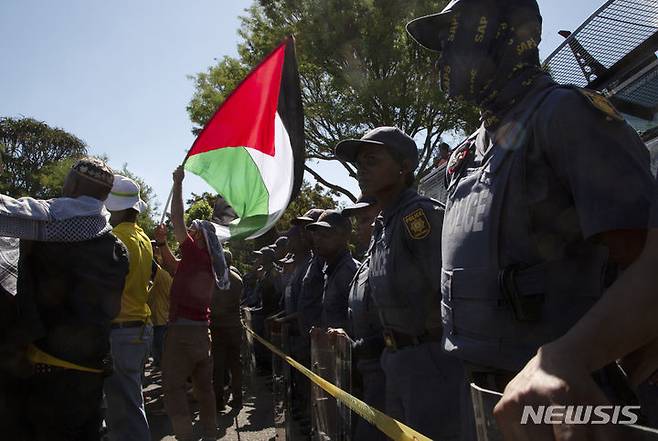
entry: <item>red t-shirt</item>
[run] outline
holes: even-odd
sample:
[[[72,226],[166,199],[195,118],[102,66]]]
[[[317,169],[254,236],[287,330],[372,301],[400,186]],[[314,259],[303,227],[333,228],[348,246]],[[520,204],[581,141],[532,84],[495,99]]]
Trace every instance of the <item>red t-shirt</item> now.
[[[210,305],[215,283],[210,255],[207,250],[198,248],[189,234],[186,240],[180,245],[181,258],[174,276],[171,288],[169,321],[173,322],[178,318],[199,321],[209,321]]]

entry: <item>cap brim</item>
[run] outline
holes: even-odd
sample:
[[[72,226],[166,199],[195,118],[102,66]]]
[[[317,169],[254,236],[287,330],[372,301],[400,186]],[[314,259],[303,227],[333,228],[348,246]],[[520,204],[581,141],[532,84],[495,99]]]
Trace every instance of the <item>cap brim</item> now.
[[[143,200],[123,197],[110,194],[104,202],[105,206],[108,211],[121,211],[126,210],[131,208],[134,209],[140,213],[147,208],[147,204]]]
[[[442,13],[433,14],[417,18],[409,22],[406,26],[406,30],[414,40],[424,48],[437,52],[441,52],[441,42],[447,37],[452,14],[449,12],[440,12]]]
[[[365,145],[374,145],[381,146],[385,144],[379,141],[369,140],[352,139],[348,139],[339,142],[336,146],[335,151],[335,156],[344,161],[352,163],[356,162],[357,155],[360,148]]]
[[[342,213],[348,216],[352,215],[356,212],[362,209],[364,209],[370,207],[375,204],[368,202],[360,202],[353,205],[346,207],[342,210]]]
[[[298,217],[291,220],[291,225],[304,225],[306,224],[315,222],[315,220],[309,217],[301,216],[302,217]]]
[[[319,222],[315,222],[310,224],[305,227],[309,231],[317,231],[323,229],[332,229],[333,227],[332,225],[327,222],[321,221]]]

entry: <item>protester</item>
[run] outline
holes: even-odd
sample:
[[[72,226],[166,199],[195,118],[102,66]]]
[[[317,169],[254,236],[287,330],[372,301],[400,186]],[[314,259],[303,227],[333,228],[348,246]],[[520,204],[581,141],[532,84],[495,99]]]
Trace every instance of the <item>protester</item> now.
[[[18,268],[15,327],[1,338],[2,354],[12,354],[3,360],[4,375],[11,375],[20,392],[11,398],[17,420],[7,421],[5,413],[0,416],[3,437],[10,439],[77,441],[100,439],[102,389],[104,376],[111,371],[110,352],[110,323],[120,312],[122,293],[129,267],[126,248],[111,232],[103,202],[112,188],[113,172],[104,162],[94,158],[86,158],[76,162],[67,175],[62,191],[63,197],[49,200],[15,199],[0,194],[0,236],[20,238],[20,257]]]
[[[230,270],[229,277],[230,287],[225,290],[215,289],[213,295],[211,309],[212,352],[214,367],[213,381],[216,401],[217,410],[221,411],[224,407],[224,388],[226,372],[230,373],[230,382],[232,397],[228,404],[234,409],[242,408],[242,370],[241,361],[242,329],[240,317],[240,303],[243,287],[242,280],[236,271]],[[227,265],[232,266],[232,255],[229,251],[225,251]]]
[[[144,400],[142,390],[142,372],[150,350],[153,337],[153,330],[150,321],[151,312],[147,302],[153,256],[153,252],[150,240],[136,222],[138,214],[144,210],[147,205],[141,200],[139,185],[131,179],[120,175],[115,175],[114,184],[104,206],[111,212],[110,222],[113,227],[113,232],[128,248],[130,267],[121,301],[121,311],[112,323],[110,337],[114,373],[105,380],[105,394],[107,402],[107,413],[106,418],[110,440],[123,441],[133,440],[137,441],[150,439],[150,430],[144,407]]]
[[[171,216],[175,236],[180,245],[181,260],[174,257],[166,242],[167,230],[163,224],[156,229],[156,241],[161,244],[160,249],[165,266],[176,268],[171,290],[169,324],[165,341],[162,370],[165,407],[178,440],[185,441],[193,439],[192,420],[186,395],[186,379],[191,376],[195,392],[200,408],[200,418],[204,439],[216,439],[216,404],[212,381],[212,362],[209,323],[211,297],[216,284],[219,288],[228,288],[228,270],[221,245],[210,222],[195,220],[188,232],[184,222],[182,191],[182,182],[184,178],[184,170],[181,165],[173,174],[173,189]]]
[[[164,342],[169,314],[170,292],[173,279],[171,275],[160,265],[161,259],[159,252],[159,247],[163,245],[153,241],[152,243],[155,248],[154,253],[154,259],[152,263],[152,284],[149,291],[148,305],[152,313],[151,319],[153,324],[153,338],[152,353],[154,366],[159,369],[161,368],[162,355],[164,350]]]

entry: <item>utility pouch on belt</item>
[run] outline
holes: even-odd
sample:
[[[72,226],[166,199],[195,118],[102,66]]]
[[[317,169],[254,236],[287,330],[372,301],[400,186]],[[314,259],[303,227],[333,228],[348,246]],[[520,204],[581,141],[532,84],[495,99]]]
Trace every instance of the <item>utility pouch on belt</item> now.
[[[526,322],[533,322],[541,319],[541,312],[544,301],[544,294],[524,294],[519,291],[516,279],[519,269],[517,266],[511,266],[502,270],[499,275],[499,282],[500,288],[511,307],[516,320]]]

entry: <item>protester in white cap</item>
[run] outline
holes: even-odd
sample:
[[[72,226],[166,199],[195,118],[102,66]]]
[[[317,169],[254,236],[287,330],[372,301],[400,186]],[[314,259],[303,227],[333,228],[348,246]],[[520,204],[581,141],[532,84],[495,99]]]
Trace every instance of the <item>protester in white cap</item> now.
[[[127,246],[129,257],[129,270],[121,301],[121,311],[112,323],[110,337],[114,373],[105,380],[105,391],[107,399],[107,422],[110,440],[150,440],[150,431],[145,412],[142,390],[142,369],[149,353],[153,335],[152,325],[150,320],[151,312],[147,303],[153,253],[150,239],[137,224],[137,217],[146,207],[146,203],[140,199],[140,186],[132,179],[115,174],[113,187],[104,204],[111,214],[110,222],[113,227],[113,233]]]

